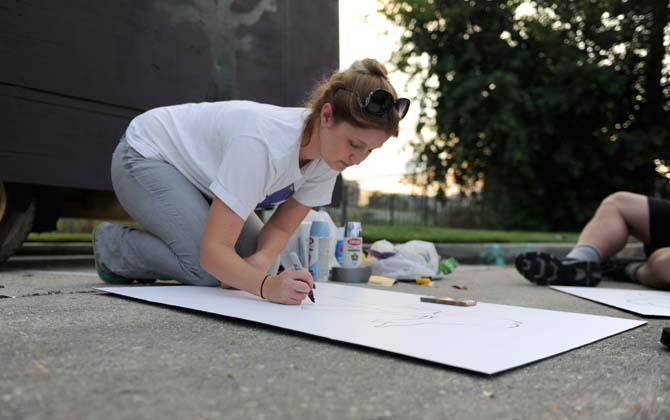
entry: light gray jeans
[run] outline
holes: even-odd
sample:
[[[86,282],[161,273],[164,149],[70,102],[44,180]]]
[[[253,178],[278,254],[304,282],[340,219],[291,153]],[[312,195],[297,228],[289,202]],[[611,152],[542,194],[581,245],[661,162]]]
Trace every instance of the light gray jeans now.
[[[203,286],[219,286],[219,282],[201,267],[199,261],[199,250],[210,206],[204,195],[194,186],[172,165],[163,161],[145,158],[129,145],[123,136],[113,155],[111,167],[112,183],[118,199],[130,216],[145,229],[139,230],[123,225],[105,223],[96,228],[94,248],[100,264],[114,273],[130,279],[172,279],[185,284]],[[246,222],[236,245],[236,251],[243,258],[256,252],[258,233],[263,225],[259,217],[252,213]],[[269,272],[275,273],[278,266],[276,262]]]

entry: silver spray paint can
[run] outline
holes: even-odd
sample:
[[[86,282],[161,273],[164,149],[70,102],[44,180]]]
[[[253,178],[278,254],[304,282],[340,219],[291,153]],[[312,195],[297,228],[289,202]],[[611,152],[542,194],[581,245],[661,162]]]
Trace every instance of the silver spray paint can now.
[[[362,263],[363,240],[362,239],[362,228],[360,222],[346,222],[344,230],[344,235],[342,255],[342,266],[345,268],[351,268],[360,267]]]

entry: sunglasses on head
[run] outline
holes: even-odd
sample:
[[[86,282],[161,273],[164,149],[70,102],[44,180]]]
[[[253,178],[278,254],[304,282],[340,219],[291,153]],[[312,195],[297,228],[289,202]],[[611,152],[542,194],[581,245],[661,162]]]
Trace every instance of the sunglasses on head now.
[[[369,93],[365,100],[363,101],[358,93],[354,90],[342,87],[338,87],[335,91],[335,95],[340,90],[344,90],[355,94],[360,107],[369,113],[376,116],[384,116],[393,108],[397,109],[399,120],[403,119],[407,113],[410,104],[410,100],[406,98],[399,98],[395,101],[392,94],[386,90],[382,89],[376,89]]]

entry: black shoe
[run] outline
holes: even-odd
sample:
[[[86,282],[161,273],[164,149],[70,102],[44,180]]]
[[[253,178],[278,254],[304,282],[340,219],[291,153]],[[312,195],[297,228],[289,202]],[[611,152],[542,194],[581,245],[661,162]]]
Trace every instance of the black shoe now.
[[[625,272],[626,266],[631,263],[640,263],[646,261],[643,259],[615,258],[611,258],[604,262],[601,267],[602,272],[602,276],[615,281],[626,282],[635,282],[627,276]]]
[[[515,260],[515,265],[518,271],[528,280],[539,285],[593,286],[595,286],[602,280],[602,272],[598,263],[573,259],[565,259],[561,260],[549,254],[541,252],[527,252],[517,256]]]

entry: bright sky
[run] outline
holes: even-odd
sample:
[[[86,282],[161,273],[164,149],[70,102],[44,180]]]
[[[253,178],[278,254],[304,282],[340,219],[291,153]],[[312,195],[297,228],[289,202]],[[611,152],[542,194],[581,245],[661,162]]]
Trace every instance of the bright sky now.
[[[340,22],[340,69],[348,68],[351,63],[358,59],[369,57],[374,58],[387,65],[388,70],[392,70],[388,64],[392,52],[398,46],[401,30],[378,13],[379,4],[377,0],[339,0]],[[398,71],[389,73],[391,82],[400,95],[408,97],[415,103],[410,108],[408,115],[401,121],[399,138],[390,138],[382,148],[375,151],[360,165],[346,169],[342,174],[345,179],[358,181],[362,189],[394,193],[412,193],[412,186],[400,183],[400,176],[406,172],[406,163],[411,159],[411,148],[408,144],[413,137],[418,114],[413,92],[409,92],[405,86],[407,77]]]

